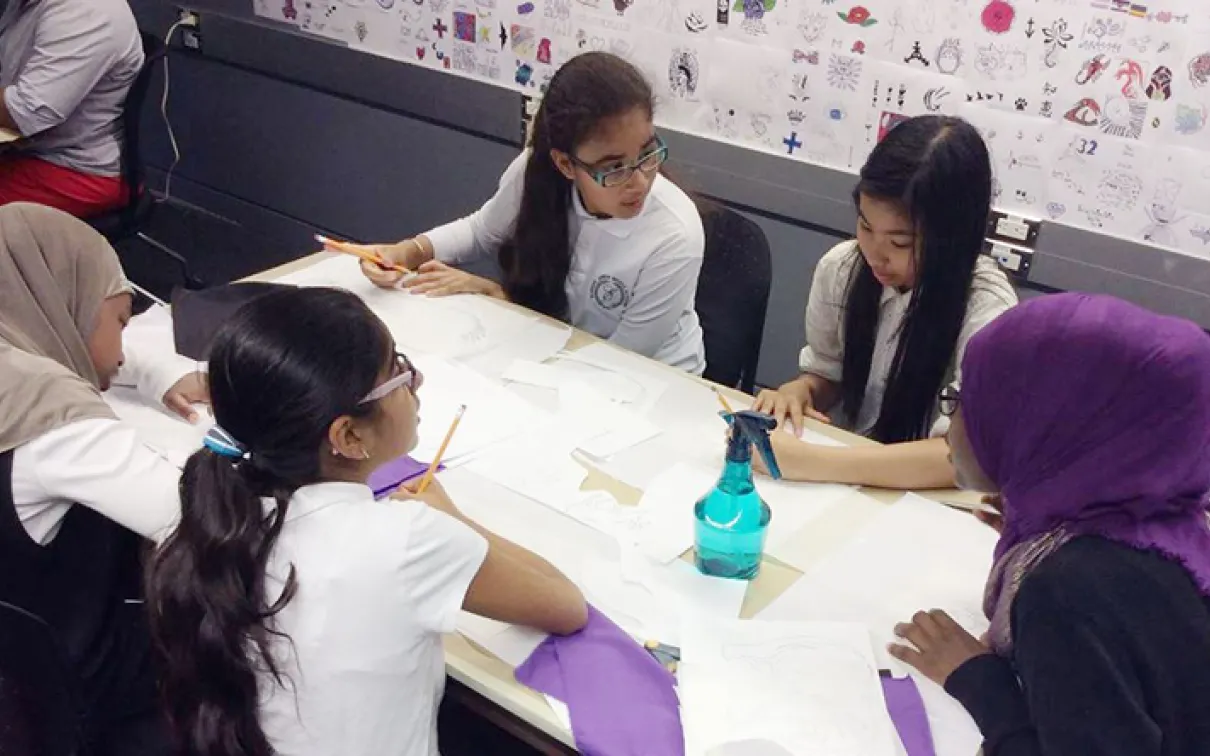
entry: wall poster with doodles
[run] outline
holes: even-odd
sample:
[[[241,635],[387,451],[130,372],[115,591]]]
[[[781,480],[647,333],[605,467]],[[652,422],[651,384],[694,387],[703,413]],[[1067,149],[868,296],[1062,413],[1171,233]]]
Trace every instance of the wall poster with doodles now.
[[[656,88],[660,125],[797,160],[856,172],[879,139],[908,116],[935,113],[963,116],[984,134],[996,169],[995,204],[1000,209],[1210,258],[1210,50],[1210,17],[1205,0],[253,0],[256,14],[379,55],[482,80],[539,97],[558,66],[583,51],[606,50],[628,58],[645,72]]]

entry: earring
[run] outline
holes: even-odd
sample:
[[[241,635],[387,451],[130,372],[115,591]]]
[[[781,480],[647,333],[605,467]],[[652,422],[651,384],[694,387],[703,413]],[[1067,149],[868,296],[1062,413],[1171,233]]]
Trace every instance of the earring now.
[[[368,460],[372,457],[371,456],[367,449],[366,450],[363,446],[362,452],[362,456],[363,460]]]

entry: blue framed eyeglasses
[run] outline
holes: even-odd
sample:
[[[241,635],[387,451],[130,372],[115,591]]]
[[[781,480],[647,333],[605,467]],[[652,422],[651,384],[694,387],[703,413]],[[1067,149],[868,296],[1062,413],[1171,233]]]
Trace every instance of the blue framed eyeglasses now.
[[[405,387],[414,395],[423,383],[423,375],[403,353],[396,352],[395,357],[396,364],[395,375],[388,379],[368,393],[364,398],[360,400],[359,405],[369,404],[384,398],[400,388]]]
[[[637,170],[645,175],[650,176],[657,172],[668,157],[668,148],[660,136],[655,135],[655,146],[647,152],[639,156],[635,162],[626,165],[614,167],[607,170],[600,170],[586,163],[573,155],[569,155],[572,162],[587,173],[598,185],[607,188],[615,188],[627,184]]]

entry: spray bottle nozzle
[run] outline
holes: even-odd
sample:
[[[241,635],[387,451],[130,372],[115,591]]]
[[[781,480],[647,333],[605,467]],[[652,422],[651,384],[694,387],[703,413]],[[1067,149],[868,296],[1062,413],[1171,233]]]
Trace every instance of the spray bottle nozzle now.
[[[727,421],[731,428],[727,452],[727,461],[740,462],[749,462],[751,458],[751,448],[755,445],[771,477],[776,480],[781,478],[781,471],[773,451],[769,434],[777,428],[777,420],[770,415],[749,410],[731,413],[725,412],[719,414]]]

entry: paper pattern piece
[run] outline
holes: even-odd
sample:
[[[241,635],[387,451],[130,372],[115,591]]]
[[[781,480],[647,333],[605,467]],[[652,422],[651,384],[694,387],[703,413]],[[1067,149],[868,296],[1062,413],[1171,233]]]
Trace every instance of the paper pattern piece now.
[[[1210,20],[1202,0],[1166,0],[1162,3],[1115,0],[723,0],[534,0],[527,2],[477,0],[253,0],[256,15],[383,56],[496,84],[539,97],[557,68],[578,53],[606,50],[631,60],[655,86],[660,124],[768,153],[856,172],[878,140],[906,117],[928,113],[961,114],[987,126],[974,110],[994,112],[1001,134],[1035,133],[1039,118],[1058,127],[1053,141],[1123,139],[1155,147],[1157,163],[1179,149],[1210,156]],[[1072,173],[1072,180],[1087,191],[1081,200],[1049,181],[1038,181],[1031,162],[1014,171],[1005,138],[996,151],[999,208],[1200,255],[1198,234],[1209,237],[1202,219],[1171,236],[1134,220],[1102,217],[1100,226],[1087,217],[1122,211],[1097,197],[1103,169],[1096,164]],[[1153,175],[1143,177],[1142,196],[1168,198],[1174,187]],[[430,342],[422,350],[442,354]]]
[[[836,756],[893,756],[896,752],[892,727],[883,697],[878,672],[864,627],[860,624],[741,621],[688,621],[682,631],[682,662],[677,668],[687,755],[710,755],[731,742],[770,743],[790,754],[832,754]]]
[[[922,609],[942,608],[977,638],[987,630],[987,621],[982,612],[983,587],[990,570],[997,533],[971,516],[911,494],[890,507],[841,548],[825,557],[759,615],[761,619],[784,621],[842,621],[863,623],[868,628],[880,668],[889,668],[901,677],[908,670],[885,652],[885,646],[894,640],[893,627]],[[915,676],[928,709],[937,751],[943,756],[974,753],[982,740],[969,715],[938,686],[920,676]]]

